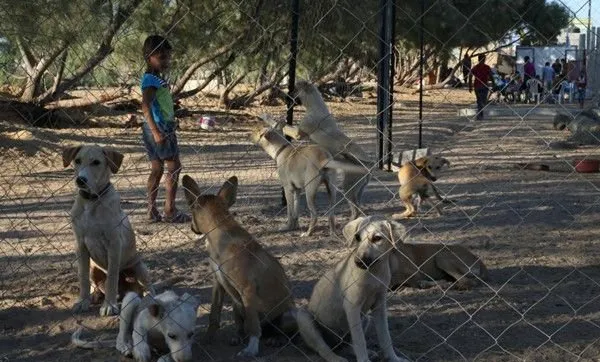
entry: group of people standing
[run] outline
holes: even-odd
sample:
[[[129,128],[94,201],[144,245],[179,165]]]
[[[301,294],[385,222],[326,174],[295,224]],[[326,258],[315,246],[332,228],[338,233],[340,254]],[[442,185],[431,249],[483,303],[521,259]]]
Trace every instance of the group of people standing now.
[[[477,64],[471,68],[471,57],[466,53],[462,62],[463,79],[468,85],[470,93],[475,91],[477,103],[477,113],[476,118],[479,120],[483,119],[483,109],[487,103],[490,90],[494,90],[504,94],[510,93],[514,97],[520,98],[520,94],[524,94],[526,103],[532,100],[539,102],[542,96],[546,99],[554,99],[553,94],[558,94],[567,87],[571,86],[576,88],[578,102],[583,109],[587,82],[587,78],[584,70],[581,70],[574,84],[570,84],[568,77],[569,69],[566,59],[555,59],[554,63],[547,62],[538,75],[535,65],[529,56],[524,57],[523,77],[517,72],[504,81],[500,76],[494,77],[494,72],[485,62],[485,55],[479,55]],[[499,84],[495,84],[495,78],[499,78]],[[491,82],[493,86],[489,87]]]

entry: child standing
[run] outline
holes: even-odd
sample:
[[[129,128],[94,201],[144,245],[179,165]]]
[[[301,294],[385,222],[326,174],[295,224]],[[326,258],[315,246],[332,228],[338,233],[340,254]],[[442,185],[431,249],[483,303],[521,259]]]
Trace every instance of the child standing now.
[[[148,217],[150,221],[155,222],[183,223],[190,221],[190,217],[176,209],[175,202],[178,180],[181,167],[176,132],[176,123],[174,117],[174,106],[167,82],[163,78],[162,74],[168,69],[170,64],[172,47],[166,39],[157,35],[151,35],[145,41],[143,47],[143,55],[146,62],[147,68],[141,80],[142,98],[142,109],[145,121],[142,127],[143,140],[151,166],[151,173],[148,179],[147,187],[148,197]],[[166,190],[166,197],[163,216],[160,213],[156,205],[156,200],[161,179],[164,173],[165,164],[167,169]]]

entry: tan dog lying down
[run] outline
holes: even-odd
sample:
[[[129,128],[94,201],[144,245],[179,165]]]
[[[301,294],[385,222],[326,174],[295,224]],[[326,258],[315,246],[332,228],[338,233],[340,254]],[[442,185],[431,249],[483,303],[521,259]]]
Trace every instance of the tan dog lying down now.
[[[100,309],[100,315],[106,316],[119,314],[117,302],[120,284],[122,293],[126,290],[141,290],[134,284],[139,283],[153,293],[147,269],[136,249],[135,234],[127,216],[121,208],[119,194],[110,181],[110,176],[118,171],[124,156],[115,150],[98,146],[78,146],[64,149],[62,156],[64,167],[74,164],[77,193],[70,215],[75,236],[80,290],[80,296],[74,307],[74,312],[83,312],[88,310],[92,299],[90,293],[90,278],[94,292],[94,300],[100,300],[105,293],[104,301]],[[120,280],[127,277],[127,281]]]
[[[469,289],[476,286],[482,281],[488,280],[488,271],[482,260],[476,256],[464,247],[459,245],[427,244],[411,244],[399,241],[389,257],[391,276],[390,289],[394,290],[403,286],[418,288],[428,288],[438,285],[445,288],[451,285],[458,289]]]
[[[331,349],[341,346],[350,337],[357,361],[370,361],[365,338],[365,329],[369,326],[367,313],[372,313],[379,344],[387,361],[399,362],[406,360],[397,356],[393,348],[388,326],[386,296],[391,278],[389,257],[393,248],[393,241],[405,234],[405,227],[394,221],[389,221],[382,217],[370,216],[356,219],[345,226],[343,232],[348,244],[354,246],[354,250],[320,278],[313,290],[307,310],[301,309],[297,310],[297,320],[300,333],[306,343],[328,362],[345,362],[345,359],[335,354]]]
[[[289,282],[279,261],[261,246],[254,237],[250,234],[234,219],[229,210],[236,200],[238,181],[235,176],[227,180],[216,195],[203,194],[194,180],[186,174],[182,180],[186,198],[192,212],[192,232],[206,235],[206,245],[210,258],[210,264],[214,274],[211,306],[207,338],[209,342],[220,326],[220,318],[225,292],[229,295],[232,301],[235,320],[239,336],[231,341],[238,343],[249,336],[249,344],[237,355],[251,357],[257,356],[259,350],[259,343],[264,327],[281,323],[283,314],[290,311],[292,306],[291,290]]]
[[[345,161],[334,160],[330,152],[324,147],[314,144],[305,145],[291,144],[284,136],[281,130],[283,123],[277,123],[275,128],[267,127],[257,130],[251,135],[251,140],[262,148],[275,160],[279,177],[285,192],[287,203],[288,220],[286,226],[279,231],[289,231],[298,228],[299,204],[298,200],[301,189],[305,190],[307,204],[311,217],[308,230],[300,236],[311,236],[317,221],[316,195],[320,184],[325,184],[329,199],[329,208],[328,208],[330,235],[335,235],[335,223],[334,210],[336,202],[335,175],[335,169],[362,174],[367,170],[362,166]]]

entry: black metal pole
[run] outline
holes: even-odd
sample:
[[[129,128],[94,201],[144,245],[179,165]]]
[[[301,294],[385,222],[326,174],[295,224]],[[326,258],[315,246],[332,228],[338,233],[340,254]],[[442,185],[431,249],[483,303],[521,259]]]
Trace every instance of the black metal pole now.
[[[389,94],[389,110],[388,115],[387,138],[387,147],[386,151],[387,155],[387,165],[388,171],[392,171],[392,158],[393,160],[392,150],[393,146],[392,141],[393,116],[394,94],[394,82],[396,61],[396,57],[394,49],[395,47],[395,33],[396,11],[396,0],[389,0],[388,4],[389,8],[388,19],[389,34],[390,40],[389,46],[390,54],[390,71]]]
[[[291,0],[291,8],[290,56],[288,70],[288,88],[286,121],[288,125],[293,125],[293,114],[295,102],[294,95],[298,46],[298,35],[300,8],[299,10],[300,0]],[[287,203],[284,192],[282,188],[282,205],[286,207]],[[285,137],[289,140],[291,138]]]
[[[387,5],[390,0],[380,0],[379,15],[380,26],[379,29],[379,57],[378,68],[377,91],[377,151],[377,162],[380,169],[384,168],[384,159],[383,148],[385,130],[384,129],[387,122],[389,98],[387,94],[389,87],[389,44],[387,41]]]
[[[423,106],[423,102],[424,72],[424,22],[425,4],[425,0],[421,0],[421,6],[420,29],[420,55],[419,76],[420,80],[419,89],[419,122],[418,133],[418,148],[422,148],[422,138]]]

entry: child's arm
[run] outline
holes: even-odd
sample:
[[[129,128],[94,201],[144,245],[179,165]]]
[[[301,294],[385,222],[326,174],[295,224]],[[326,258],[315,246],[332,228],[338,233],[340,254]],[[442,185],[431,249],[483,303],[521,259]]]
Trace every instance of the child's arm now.
[[[151,104],[155,97],[156,93],[156,88],[152,87],[148,87],[143,89],[142,96],[142,111],[145,118],[152,133],[154,140],[157,144],[163,143],[165,139],[163,135],[158,128],[154,120],[151,109]]]

